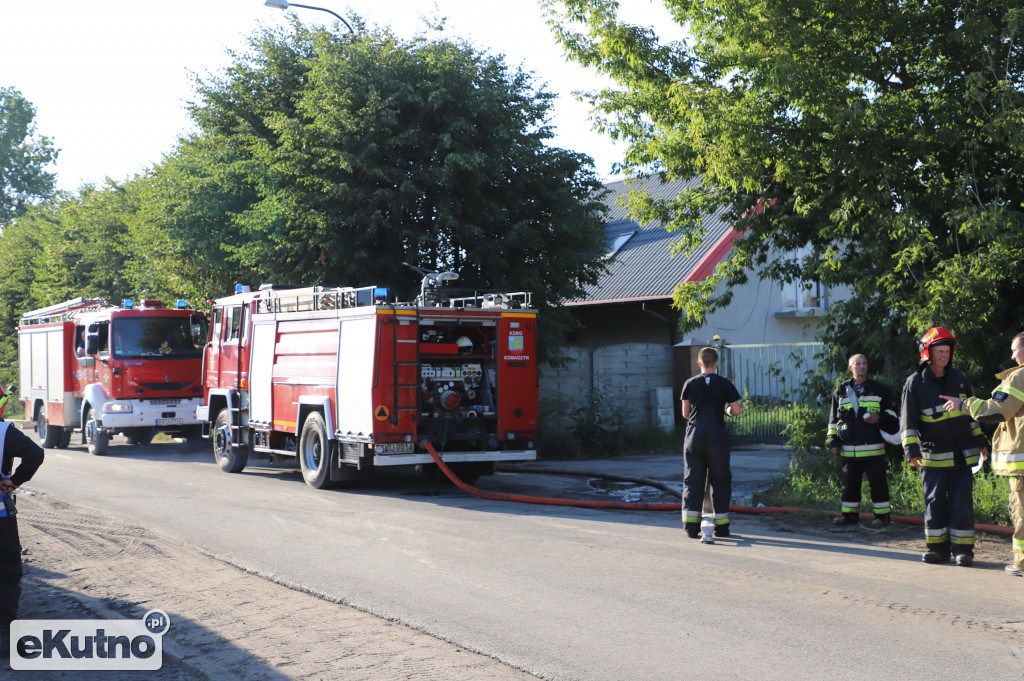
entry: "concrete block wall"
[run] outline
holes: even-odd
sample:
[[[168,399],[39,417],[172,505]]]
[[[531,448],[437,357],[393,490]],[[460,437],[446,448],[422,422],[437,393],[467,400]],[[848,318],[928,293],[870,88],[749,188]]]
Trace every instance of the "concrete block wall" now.
[[[541,367],[540,388],[542,405],[548,405],[547,413],[542,416],[542,424],[568,428],[567,413],[590,397],[592,385],[599,395],[610,401],[612,409],[620,409],[626,423],[630,425],[647,425],[652,423],[651,388],[673,386],[673,349],[669,345],[642,343],[627,343],[602,347],[592,351],[574,347],[567,349],[567,354],[572,360],[566,366],[558,368],[547,366]]]

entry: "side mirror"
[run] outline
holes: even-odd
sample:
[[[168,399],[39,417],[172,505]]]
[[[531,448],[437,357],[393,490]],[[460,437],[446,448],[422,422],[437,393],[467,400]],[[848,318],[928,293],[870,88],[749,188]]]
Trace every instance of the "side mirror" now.
[[[209,323],[205,316],[199,315],[192,315],[190,319],[190,324],[194,345],[197,347],[202,347],[206,345],[209,331]]]
[[[98,353],[99,349],[99,338],[98,334],[93,334],[91,333],[86,335],[86,342],[85,351],[87,355],[94,355]]]

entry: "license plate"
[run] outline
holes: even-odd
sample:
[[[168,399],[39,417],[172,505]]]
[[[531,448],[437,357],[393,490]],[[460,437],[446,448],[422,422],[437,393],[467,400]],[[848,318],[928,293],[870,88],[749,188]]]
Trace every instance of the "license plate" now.
[[[395,454],[410,454],[414,452],[414,443],[390,443],[388,444],[379,444],[375,445],[375,450],[376,454],[384,455]]]
[[[164,419],[157,419],[156,424],[158,426],[170,426],[183,425],[183,418],[166,418]]]

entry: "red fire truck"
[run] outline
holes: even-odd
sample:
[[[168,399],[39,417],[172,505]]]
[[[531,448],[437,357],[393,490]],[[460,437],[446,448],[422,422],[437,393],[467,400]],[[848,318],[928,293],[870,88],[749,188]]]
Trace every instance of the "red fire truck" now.
[[[36,421],[37,433],[45,447],[67,447],[73,431],[80,431],[91,454],[104,455],[111,435],[121,433],[133,444],[148,443],[157,432],[170,432],[182,436],[199,435],[200,429],[194,413],[202,401],[202,346],[208,330],[205,315],[179,300],[174,308],[165,307],[160,301],[146,300],[137,306],[129,299],[119,307],[101,299],[78,298],[23,314],[19,328],[20,364],[19,398],[24,402],[26,418]]]
[[[498,294],[441,300],[441,282],[457,278],[453,273],[429,274],[420,297],[413,303],[389,302],[386,287],[348,288],[314,287],[295,289],[265,286],[254,292],[240,286],[235,295],[217,300],[204,356],[205,400],[197,413],[221,469],[238,473],[257,452],[278,461],[296,456],[306,482],[317,489],[367,477],[375,467],[434,464],[420,443],[428,439],[466,479],[494,472],[497,462],[534,460],[538,404],[535,310],[529,309],[530,294]]]

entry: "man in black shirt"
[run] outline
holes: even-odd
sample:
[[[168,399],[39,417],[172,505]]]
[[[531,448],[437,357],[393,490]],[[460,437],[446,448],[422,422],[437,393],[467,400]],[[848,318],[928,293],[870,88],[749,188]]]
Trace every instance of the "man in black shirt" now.
[[[21,589],[22,566],[21,551],[13,493],[16,488],[33,477],[44,458],[43,450],[19,429],[0,419],[0,496],[0,574],[0,656],[6,657],[9,652],[10,623],[17,618]],[[20,459],[20,464],[12,473],[14,458]]]
[[[729,520],[728,509],[731,502],[731,479],[730,454],[724,415],[740,416],[740,396],[733,383],[717,374],[718,354],[714,348],[704,347],[697,357],[702,373],[691,378],[684,384],[681,397],[683,417],[688,420],[684,444],[684,463],[685,469],[682,508],[684,529],[691,538],[699,538],[706,483],[710,480],[711,498],[714,510],[715,536],[729,536]]]

